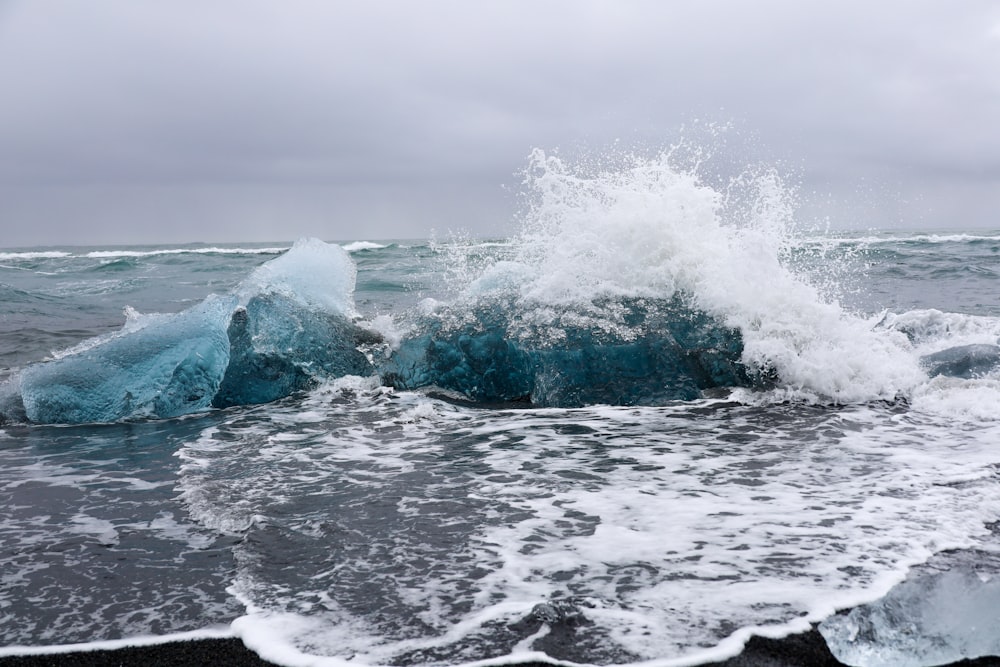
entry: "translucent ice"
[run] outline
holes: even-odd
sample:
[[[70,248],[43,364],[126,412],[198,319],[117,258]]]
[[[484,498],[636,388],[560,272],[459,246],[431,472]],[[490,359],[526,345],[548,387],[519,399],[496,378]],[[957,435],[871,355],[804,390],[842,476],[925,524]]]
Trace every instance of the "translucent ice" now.
[[[495,302],[481,301],[472,312],[453,319],[447,314],[428,317],[420,334],[407,339],[379,367],[384,381],[398,388],[410,389],[431,385],[457,393],[473,401],[496,402],[525,400],[540,406],[569,407],[600,403],[619,405],[655,405],[674,400],[696,399],[705,388],[748,385],[749,379],[739,360],[742,346],[739,334],[676,298],[660,303],[621,300],[613,304],[629,323],[629,336],[575,323],[573,311],[562,312],[546,322],[546,333],[511,334],[512,322],[522,315]],[[558,324],[559,336],[551,337],[552,326]]]
[[[245,279],[235,291],[244,305],[255,296],[271,293],[283,295],[303,307],[315,311],[350,318],[355,317],[354,294],[356,279],[356,267],[347,252],[339,245],[326,243],[317,239],[299,239],[288,252],[260,266]]]
[[[20,374],[20,394],[25,418],[40,423],[108,422],[137,417],[172,417],[216,407],[269,402],[312,384],[316,377],[371,374],[373,369],[357,346],[366,333],[352,324],[355,266],[342,248],[309,238],[296,243],[289,252],[259,267],[229,295],[208,297],[203,303],[177,314],[150,316],[129,322],[120,332],[89,341],[58,359],[31,365]],[[20,405],[12,394],[0,405],[7,419],[16,418]]]
[[[21,374],[21,394],[27,419],[41,423],[75,423],[108,422],[139,416],[172,417],[208,408],[218,388],[229,360],[229,341],[226,330],[235,299],[215,297],[179,314],[154,318],[141,328],[126,330],[98,341],[88,348],[61,358],[27,367]]]
[[[834,616],[820,624],[819,629],[835,657],[846,664],[870,667],[921,667],[951,663],[1000,653],[1000,557],[996,552],[968,551],[940,556],[927,566],[914,570],[906,580],[895,587],[882,600],[858,607],[845,614]]]
[[[217,407],[270,402],[307,387],[318,377],[340,377],[346,375],[370,375],[373,369],[366,358],[357,348],[361,331],[342,315],[306,307],[294,299],[277,292],[253,296],[245,307],[238,308],[233,314],[228,330],[231,353],[227,370],[212,404]]]
[[[985,376],[1000,365],[1000,346],[987,344],[970,344],[953,347],[924,356],[921,361],[927,369],[930,376],[943,375],[968,379]]]

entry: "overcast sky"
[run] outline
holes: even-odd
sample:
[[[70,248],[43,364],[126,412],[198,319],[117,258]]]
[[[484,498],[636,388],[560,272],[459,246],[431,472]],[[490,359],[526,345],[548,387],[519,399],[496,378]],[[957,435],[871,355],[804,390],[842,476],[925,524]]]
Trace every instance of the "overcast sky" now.
[[[532,148],[599,153],[616,140],[652,151],[665,148],[696,120],[731,123],[738,154],[775,163],[802,186],[804,219],[829,219],[834,227],[1000,229],[1000,4],[989,0],[743,1],[438,0],[369,2],[226,0],[0,0],[0,246],[162,242],[288,240],[309,234],[330,240],[425,237],[433,230],[495,235],[508,232],[515,214],[519,175]]]

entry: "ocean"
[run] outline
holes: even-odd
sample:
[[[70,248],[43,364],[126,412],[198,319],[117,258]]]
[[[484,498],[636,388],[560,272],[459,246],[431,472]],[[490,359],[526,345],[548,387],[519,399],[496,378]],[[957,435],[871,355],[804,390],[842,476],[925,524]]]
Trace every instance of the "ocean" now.
[[[936,627],[925,605],[982,615],[1000,596],[991,582],[1000,567],[983,554],[998,553],[1000,421],[1000,232],[836,232],[799,229],[766,178],[737,203],[681,172],[647,164],[585,179],[551,162],[535,180],[536,197],[509,238],[108,247],[44,247],[0,250],[0,647],[3,655],[68,644],[157,636],[237,636],[263,657],[281,664],[432,665],[544,660],[591,664],[692,664],[735,654],[750,634],[780,636],[818,624],[840,659],[866,654],[857,664],[925,664],[961,630]],[[273,327],[308,327],[316,311],[341,319],[348,343],[330,359],[328,342],[295,338],[297,353],[275,347],[250,370],[301,379],[259,402],[251,376],[236,377],[227,403],[210,403],[236,353],[233,313],[240,308],[255,322],[254,342]],[[211,386],[165,408],[157,354],[180,339],[216,340],[226,354]],[[902,631],[873,605],[908,586]],[[130,382],[126,404],[92,406],[123,377]],[[661,367],[676,351],[701,365],[680,378]],[[214,373],[209,352],[198,352],[200,378]],[[334,372],[345,357],[371,372]],[[294,300],[299,311],[266,300],[272,293]],[[863,620],[837,610],[868,609]],[[692,325],[701,343],[684,343]]]

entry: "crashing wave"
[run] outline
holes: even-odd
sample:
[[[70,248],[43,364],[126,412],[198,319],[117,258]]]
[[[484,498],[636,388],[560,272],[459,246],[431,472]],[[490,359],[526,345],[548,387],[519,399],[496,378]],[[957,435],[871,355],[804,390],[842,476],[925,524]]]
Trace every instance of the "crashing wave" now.
[[[229,295],[211,297],[191,310],[129,323],[122,331],[28,368],[0,390],[0,419],[71,423],[182,415],[207,409],[272,401],[309,387],[319,379],[376,374],[388,385],[404,389],[435,387],[467,400],[488,403],[519,401],[562,408],[592,404],[651,405],[696,398],[715,388],[773,386],[783,397],[839,403],[890,400],[911,394],[933,373],[983,373],[998,365],[996,352],[980,348],[921,358],[902,320],[877,323],[851,315],[790,266],[792,197],[773,171],[743,174],[723,187],[709,187],[693,168],[679,167],[670,152],[651,159],[629,158],[608,171],[570,164],[537,150],[525,174],[531,200],[519,232],[503,245],[501,256],[483,258],[480,247],[444,246],[446,269],[456,287],[450,303],[398,324],[406,336],[386,335],[391,345],[359,326],[354,301],[356,267],[345,249],[315,240],[301,240],[286,253],[261,265]]]

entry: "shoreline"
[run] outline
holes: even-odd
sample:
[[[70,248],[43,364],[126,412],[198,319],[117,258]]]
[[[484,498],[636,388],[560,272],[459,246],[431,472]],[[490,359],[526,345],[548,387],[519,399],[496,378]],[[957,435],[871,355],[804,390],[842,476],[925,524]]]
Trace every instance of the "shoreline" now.
[[[208,665],[240,667],[282,667],[263,659],[246,647],[239,637],[202,637],[200,638],[170,640],[160,643],[146,643],[57,652],[37,652],[19,655],[0,655],[0,667],[62,667],[69,664],[75,667],[200,667]],[[814,626],[810,631],[793,634],[779,639],[756,636],[751,637],[740,654],[721,661],[702,663],[706,667],[849,667],[835,658]],[[995,667],[1000,665],[1000,657],[987,656],[950,663],[954,667]],[[551,667],[550,663],[532,662],[510,663],[512,667]]]
[[[246,667],[281,667],[275,663],[264,660],[244,645],[241,639],[234,637],[210,637],[206,638],[183,639],[161,643],[81,650],[68,652],[52,652],[18,655],[0,656],[0,667],[59,667],[67,664],[76,667],[128,667],[132,666],[179,667],[201,667],[205,665],[220,665]],[[814,628],[809,631],[775,639],[753,636],[740,654],[729,659],[704,664],[708,667],[846,667],[836,660],[818,631]],[[968,667],[983,667],[1000,664],[1000,658],[985,658],[977,660],[954,663]],[[516,664],[520,667],[542,667],[548,663],[526,662]]]

